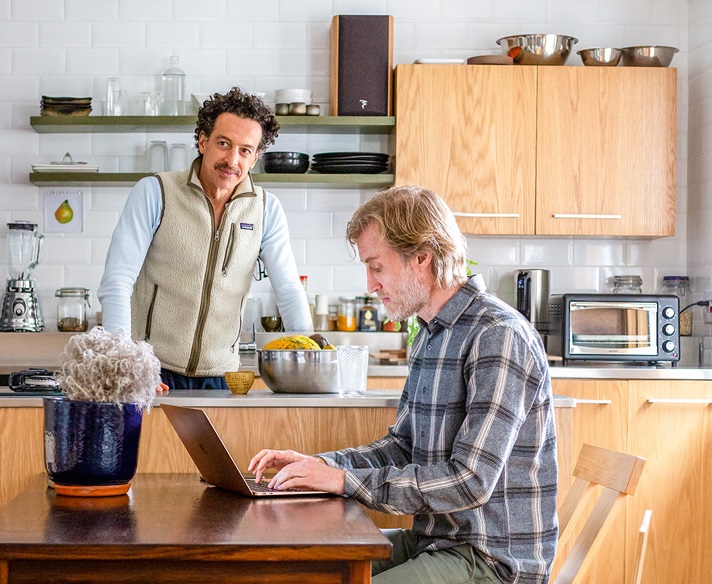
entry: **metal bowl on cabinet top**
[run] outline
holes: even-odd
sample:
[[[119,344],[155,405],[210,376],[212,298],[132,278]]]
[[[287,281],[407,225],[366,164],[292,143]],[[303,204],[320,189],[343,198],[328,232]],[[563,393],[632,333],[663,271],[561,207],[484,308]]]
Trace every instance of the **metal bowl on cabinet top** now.
[[[566,61],[574,44],[579,40],[568,35],[548,34],[523,34],[509,36],[501,38],[496,41],[500,46],[504,54],[513,58],[514,64],[527,65],[563,65]]]
[[[311,394],[338,393],[339,387],[337,350],[257,350],[258,360],[258,369],[261,377],[269,389],[276,393],[304,393]]]
[[[673,59],[674,54],[680,50],[676,48],[668,46],[660,46],[652,45],[650,46],[632,46],[623,48],[622,63],[625,66],[642,67],[668,67]]]
[[[618,65],[621,59],[623,53],[622,49],[611,47],[601,47],[597,48],[590,48],[581,50],[577,52],[585,66],[599,66],[614,67]]]

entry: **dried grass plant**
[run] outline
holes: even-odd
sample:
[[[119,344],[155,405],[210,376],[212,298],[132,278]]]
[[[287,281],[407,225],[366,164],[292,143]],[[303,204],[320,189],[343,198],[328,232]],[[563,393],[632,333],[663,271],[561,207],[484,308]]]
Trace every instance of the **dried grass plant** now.
[[[132,340],[128,334],[122,330],[112,333],[100,327],[95,327],[89,332],[75,335],[70,338],[64,349],[60,371],[55,374],[63,391],[69,400],[103,402],[116,404],[135,403],[141,409],[150,409],[160,381],[160,362],[154,355],[152,347],[146,342]]]

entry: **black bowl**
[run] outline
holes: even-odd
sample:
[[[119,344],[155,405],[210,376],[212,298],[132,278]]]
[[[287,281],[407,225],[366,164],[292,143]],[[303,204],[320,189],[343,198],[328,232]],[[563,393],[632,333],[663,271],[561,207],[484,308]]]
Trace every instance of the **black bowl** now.
[[[271,151],[267,152],[263,155],[263,159],[268,160],[309,160],[309,155],[304,153],[296,152],[291,152]]]
[[[266,173],[296,173],[301,174],[306,172],[309,167],[308,155],[306,159],[296,158],[284,158],[264,159],[264,168]]]

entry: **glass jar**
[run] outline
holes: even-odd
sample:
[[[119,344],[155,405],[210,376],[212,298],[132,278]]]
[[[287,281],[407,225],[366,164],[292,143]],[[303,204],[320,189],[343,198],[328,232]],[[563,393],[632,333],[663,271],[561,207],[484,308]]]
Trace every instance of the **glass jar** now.
[[[376,332],[378,329],[378,320],[377,311],[373,303],[372,297],[368,296],[363,296],[363,303],[359,309],[358,330],[364,332]]]
[[[690,336],[692,331],[692,315],[691,308],[684,310],[687,307],[693,304],[689,287],[689,277],[685,276],[665,276],[663,279],[663,285],[661,294],[678,296],[680,303],[680,312],[679,316],[680,320],[679,326],[680,330],[679,332],[681,336]]]
[[[355,331],[357,327],[356,308],[355,297],[340,297],[339,301],[337,319],[337,330],[348,332]]]
[[[57,327],[60,332],[83,332],[88,330],[88,310],[90,307],[90,299],[89,289],[85,288],[68,288],[57,289],[54,295],[60,299],[57,306]]]
[[[613,277],[614,285],[613,294],[642,294],[642,278],[637,275],[622,275]]]

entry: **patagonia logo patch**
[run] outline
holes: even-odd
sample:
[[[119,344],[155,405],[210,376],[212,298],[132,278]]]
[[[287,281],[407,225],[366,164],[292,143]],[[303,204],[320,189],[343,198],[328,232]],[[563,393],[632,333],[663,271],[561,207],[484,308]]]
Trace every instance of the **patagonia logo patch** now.
[[[251,223],[242,223],[241,221],[240,225],[240,229],[247,230],[252,230],[254,229],[254,225]]]

